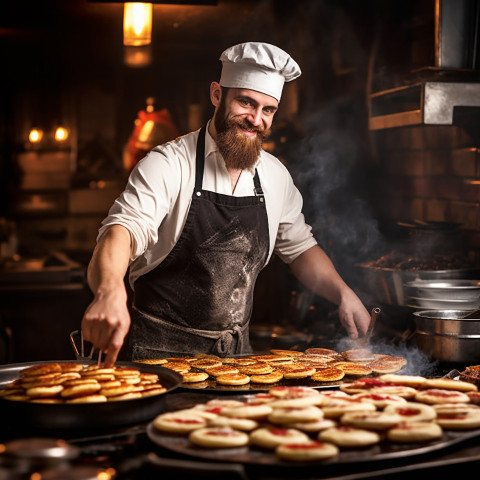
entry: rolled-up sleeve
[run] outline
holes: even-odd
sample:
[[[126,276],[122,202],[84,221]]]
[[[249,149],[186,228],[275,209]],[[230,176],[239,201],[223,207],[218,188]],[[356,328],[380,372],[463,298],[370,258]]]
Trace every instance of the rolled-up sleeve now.
[[[97,238],[98,242],[110,225],[122,225],[130,232],[131,242],[131,260],[133,261],[150,247],[156,244],[158,240],[158,228],[169,212],[178,194],[180,183],[179,162],[167,155],[165,151],[158,149],[154,149],[134,167],[130,175],[125,189],[114,202],[110,209],[107,217],[103,220]]]
[[[288,176],[285,189],[285,195],[283,203],[283,208],[277,233],[274,252],[286,263],[290,263],[302,253],[313,246],[318,243],[313,236],[311,226],[305,222],[305,218],[302,212],[303,202],[302,196],[294,184],[290,176]]]

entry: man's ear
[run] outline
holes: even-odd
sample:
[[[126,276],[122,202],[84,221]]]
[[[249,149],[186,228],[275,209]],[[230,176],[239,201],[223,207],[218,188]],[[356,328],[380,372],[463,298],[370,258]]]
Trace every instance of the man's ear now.
[[[220,103],[222,92],[221,85],[217,82],[212,82],[210,86],[210,98],[213,105],[213,106],[217,107]]]

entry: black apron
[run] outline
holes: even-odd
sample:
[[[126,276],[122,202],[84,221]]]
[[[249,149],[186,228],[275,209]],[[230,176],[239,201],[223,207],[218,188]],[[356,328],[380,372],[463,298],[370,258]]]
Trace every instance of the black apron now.
[[[251,352],[249,337],[249,323],[252,311],[255,282],[268,257],[269,243],[268,221],[264,197],[257,170],[255,170],[253,196],[236,197],[203,190],[202,186],[205,158],[205,137],[206,127],[202,127],[197,142],[195,187],[186,221],[179,240],[166,258],[154,269],[135,281],[128,355],[132,360],[199,353],[208,353],[226,356]]]

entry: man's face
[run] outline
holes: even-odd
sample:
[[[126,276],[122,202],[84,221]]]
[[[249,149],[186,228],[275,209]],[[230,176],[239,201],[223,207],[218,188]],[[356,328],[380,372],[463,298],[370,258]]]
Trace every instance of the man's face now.
[[[270,127],[275,113],[278,107],[278,102],[272,97],[255,91],[243,89],[223,89],[221,98],[215,114],[214,123],[216,134],[216,141],[220,151],[226,163],[227,167],[237,169],[251,168],[255,165],[263,142],[270,134]]]

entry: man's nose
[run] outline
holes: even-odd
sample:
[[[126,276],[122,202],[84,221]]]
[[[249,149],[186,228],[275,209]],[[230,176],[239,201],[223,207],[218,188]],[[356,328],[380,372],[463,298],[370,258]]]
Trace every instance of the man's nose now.
[[[254,126],[258,126],[261,124],[262,120],[262,110],[259,108],[249,114],[248,119]]]

